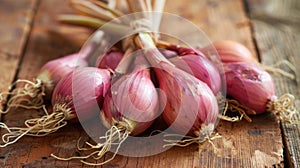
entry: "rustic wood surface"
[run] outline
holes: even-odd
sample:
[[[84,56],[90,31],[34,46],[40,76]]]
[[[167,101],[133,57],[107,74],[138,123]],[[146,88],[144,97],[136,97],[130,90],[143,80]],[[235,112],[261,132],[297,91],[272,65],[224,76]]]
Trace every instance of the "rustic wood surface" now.
[[[297,79],[293,80],[273,75],[276,86],[277,95],[279,96],[285,93],[292,93],[296,98],[295,104],[298,108],[300,104],[299,97],[300,93],[299,80],[300,68],[298,64],[300,60],[300,23],[300,2],[291,0],[284,2],[278,0],[270,2],[266,4],[258,0],[247,2],[250,17],[253,21],[254,38],[257,43],[258,49],[261,56],[261,60],[263,64],[270,65],[274,64],[282,60],[287,60],[293,63],[296,69],[295,75]],[[299,147],[300,143],[299,138],[300,137],[299,122],[300,116],[298,112],[294,119],[293,124],[285,123],[281,123],[284,142],[286,161],[288,167],[300,167],[300,152]],[[280,66],[287,71],[294,73],[284,66]]]
[[[165,152],[154,156],[137,158],[118,156],[111,162],[101,167],[241,167],[300,167],[299,133],[299,124],[280,123],[272,113],[253,117],[252,124],[245,121],[237,123],[220,122],[216,130],[224,137],[214,140],[215,149],[208,142],[203,145],[194,145],[184,148],[175,147]],[[15,78],[32,79],[36,76],[40,67],[49,60],[78,51],[92,31],[81,27],[62,25],[55,21],[56,16],[62,13],[71,13],[71,9],[67,5],[67,1],[55,0],[24,0],[20,1],[2,0],[0,4],[0,43],[2,47],[0,51],[0,58],[1,64],[0,91],[6,91]],[[211,40],[217,40],[226,39],[239,41],[248,47],[255,56],[259,57],[263,64],[270,65],[282,59],[286,59],[293,63],[299,62],[300,44],[297,29],[287,32],[275,28],[256,18],[257,13],[269,12],[263,6],[273,2],[266,0],[262,1],[224,0],[188,0],[184,1],[176,0],[168,0],[166,6],[165,11],[178,14],[190,20],[201,28]],[[89,138],[78,124],[70,124],[64,128],[46,137],[37,138],[25,137],[13,145],[0,149],[0,167],[91,167],[82,164],[77,161],[58,161],[50,157],[51,152],[66,156],[76,154],[76,142],[79,137]],[[296,104],[299,108],[299,80],[290,80],[284,77],[274,76],[277,94],[280,95],[286,92],[293,93],[296,97]],[[42,112],[20,110],[18,109],[4,116],[1,120],[10,125],[22,125],[24,119],[39,116]],[[298,66],[295,76],[300,74]],[[109,152],[104,159],[113,155]],[[299,122],[299,115],[294,119]],[[177,30],[180,31],[180,25]]]

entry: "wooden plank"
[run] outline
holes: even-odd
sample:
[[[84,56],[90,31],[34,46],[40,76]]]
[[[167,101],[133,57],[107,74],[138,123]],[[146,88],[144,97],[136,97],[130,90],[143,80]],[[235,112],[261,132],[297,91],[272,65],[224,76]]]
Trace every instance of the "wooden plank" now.
[[[22,54],[31,26],[35,9],[36,0],[25,0],[21,2],[6,0],[2,0],[0,7],[0,24],[1,22],[0,31],[0,61],[2,66],[0,68],[0,72],[2,72],[0,79],[0,92],[7,92],[9,87],[13,80],[15,76],[18,66],[19,62],[22,58]]]
[[[254,117],[252,123],[248,123],[244,121],[234,124],[226,122],[220,122],[217,129],[223,137],[214,141],[215,149],[208,143],[202,146],[194,145],[184,148],[173,148],[167,151],[154,156],[139,158],[130,158],[121,156],[117,156],[113,161],[102,167],[263,167],[282,166],[283,154],[281,136],[279,125],[273,114],[266,114],[260,116]],[[53,0],[43,0],[40,5],[23,63],[20,68],[19,78],[32,79],[38,73],[38,69],[49,59],[53,59],[71,52],[77,51],[89,33],[87,30],[68,26],[60,26],[52,19],[59,13],[71,10],[66,7],[65,1]],[[194,22],[205,31],[212,40],[229,39],[238,41],[246,45],[255,55],[255,50],[252,41],[251,33],[243,7],[242,0],[225,0],[219,1],[211,0],[201,1],[191,0],[181,1],[178,0],[174,1],[168,1],[166,11],[180,14]],[[39,138],[33,138],[27,137],[22,139],[18,143],[0,151],[1,166],[14,167],[82,167],[84,166],[76,161],[65,162],[56,161],[48,155],[53,152],[66,155],[71,155],[76,152],[75,145],[79,136],[87,137],[83,131],[80,131],[80,125],[70,125],[47,137]],[[36,113],[26,113],[22,111],[16,111],[17,115],[7,115],[5,121],[11,125],[21,125],[25,118],[39,115]],[[105,157],[107,158],[112,154],[109,154]],[[75,36],[79,34],[83,36]]]
[[[1,48],[0,51],[2,53],[6,53],[12,55],[20,55],[22,51],[25,42],[27,38],[26,38],[31,27],[30,24],[31,26],[32,17],[35,11],[35,6],[36,0],[26,0],[18,2],[16,1],[7,0],[3,0],[1,1],[0,10],[0,20],[1,24],[0,31],[1,38],[0,43]]]
[[[30,35],[28,43],[20,69],[18,76],[19,79],[26,79],[31,80],[36,76],[40,69],[47,61],[72,53],[77,52],[91,33],[91,31],[86,28],[62,25],[56,21],[56,17],[60,14],[70,12],[71,10],[68,6],[67,1],[53,0],[44,0],[40,2],[34,22],[34,26]],[[76,147],[76,141],[83,132],[77,131],[81,129],[80,125],[73,124],[67,127],[55,134],[52,134],[45,138],[39,138],[25,137],[17,143],[6,148],[0,149],[0,167],[41,167],[45,166],[56,167],[63,167],[78,165],[78,163],[58,162],[49,156],[52,153],[56,152],[58,148],[62,153],[73,154],[74,150]],[[25,119],[41,116],[43,112],[37,112],[33,110],[27,110],[17,109],[5,115],[5,123],[9,125],[18,126],[22,126]],[[11,51],[15,51],[12,47]],[[22,12],[21,8],[19,11]]]
[[[300,4],[298,0],[282,1],[277,0],[275,1],[266,1],[268,0],[261,1],[255,0],[257,1],[247,1],[251,18],[253,21],[254,34],[261,56],[262,62],[267,65],[270,65],[282,60],[289,60],[296,68],[296,79],[292,80],[281,76],[273,76],[275,81],[277,94],[279,96],[285,93],[291,93],[296,97],[295,103],[296,107],[300,108],[300,100],[299,102],[300,94],[299,84],[300,78],[300,68],[297,64],[300,60],[299,56],[300,54],[300,40],[299,21],[300,19],[299,14]],[[300,167],[300,143],[299,139],[300,135],[299,125],[300,117],[299,113],[294,119],[294,125],[286,122],[282,122],[282,130],[284,137],[286,160],[286,167]],[[286,66],[280,66],[284,69],[291,72]]]

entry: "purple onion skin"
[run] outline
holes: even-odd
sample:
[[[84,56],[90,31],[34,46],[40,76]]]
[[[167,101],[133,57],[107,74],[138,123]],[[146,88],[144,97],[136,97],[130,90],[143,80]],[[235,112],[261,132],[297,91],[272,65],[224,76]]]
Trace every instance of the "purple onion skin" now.
[[[231,96],[242,104],[256,111],[256,114],[264,113],[267,109],[267,105],[269,101],[271,101],[276,97],[275,94],[274,84],[271,75],[257,66],[255,63],[238,62],[234,63],[224,63],[224,68],[226,80],[227,94]]]
[[[47,62],[42,68],[41,67],[38,77],[37,75],[37,79],[40,79],[46,87],[46,99],[50,99],[51,96],[54,88],[61,78],[73,71],[76,67],[84,67],[88,65],[88,62],[77,53],[69,55]]]
[[[150,78],[150,73],[148,69],[138,69],[129,74],[121,76],[111,87],[111,91],[105,98],[102,112],[100,116],[103,124],[108,128],[117,123],[113,121],[119,122],[126,121],[130,123],[133,128],[132,129],[130,135],[136,135],[141,133],[145,131],[151,125],[158,114],[159,102],[158,93],[157,95],[156,89],[152,82]]]
[[[112,51],[108,53],[101,57],[100,56],[96,62],[96,67],[103,69],[107,69],[108,68],[112,70],[115,70],[118,65],[122,59],[124,54],[124,53],[117,51]]]
[[[219,93],[221,88],[221,80],[220,75],[218,70],[209,60],[204,57],[196,55],[184,55],[186,56],[178,57],[174,57],[168,60],[170,61],[177,67],[182,70],[194,76],[208,85],[213,92],[215,94]]]
[[[159,50],[162,54],[164,56],[168,59],[169,59],[178,55],[177,52],[174,51],[161,48]]]
[[[167,124],[172,126],[174,130],[184,133],[188,133],[189,135],[193,135],[200,130],[203,125],[208,125],[212,124],[215,125],[218,115],[218,106],[216,98],[210,88],[203,82],[176,68],[172,67],[168,64],[161,62],[158,66],[160,68],[155,68],[155,72],[159,81],[159,85],[161,90],[165,93],[167,98],[166,105],[163,112],[163,117]]]
[[[83,67],[85,68],[80,68],[62,78],[56,86],[53,93],[52,100],[52,104],[53,106],[57,104],[62,105],[67,105],[68,108],[71,108],[72,114],[80,115],[80,121],[86,120],[90,118],[99,114],[99,108],[101,108],[104,100],[104,97],[109,89],[110,85],[110,72],[106,70],[92,67]]]
[[[176,52],[178,56],[191,55],[196,55],[204,57],[206,57],[200,50],[192,48],[182,47],[181,47],[177,45],[172,45],[172,44],[168,46],[167,49],[173,51],[175,51]]]

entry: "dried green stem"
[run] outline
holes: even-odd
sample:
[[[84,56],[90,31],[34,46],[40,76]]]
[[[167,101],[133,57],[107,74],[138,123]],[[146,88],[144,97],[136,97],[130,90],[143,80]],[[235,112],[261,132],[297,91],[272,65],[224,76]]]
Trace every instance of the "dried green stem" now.
[[[106,24],[106,21],[105,21],[87,16],[71,15],[60,15],[58,19],[62,22],[65,23],[77,25],[86,26],[97,29],[98,28],[102,26],[103,26],[102,29],[106,32],[113,34],[125,35],[128,31],[132,31],[130,27],[115,23]],[[104,26],[102,25],[107,24]]]
[[[91,0],[91,2],[100,7],[108,11],[114,15],[114,16],[119,17],[123,16],[125,14],[120,11],[116,9],[114,9],[108,6],[104,3],[100,1],[96,0]]]
[[[89,1],[83,0],[71,0],[71,5],[74,9],[76,11],[80,13],[81,13],[94,17],[98,18],[102,20],[109,21],[116,18],[115,16],[114,16],[109,12],[107,10],[100,7],[96,5]]]

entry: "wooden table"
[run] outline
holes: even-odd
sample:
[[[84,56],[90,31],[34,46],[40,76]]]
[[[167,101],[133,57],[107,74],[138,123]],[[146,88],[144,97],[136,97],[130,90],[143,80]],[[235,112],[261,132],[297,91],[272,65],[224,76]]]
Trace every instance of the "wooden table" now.
[[[296,67],[297,80],[292,80],[285,77],[274,75],[277,96],[289,92],[296,96],[295,104],[298,108],[300,103],[299,80],[300,70],[298,65],[300,61],[299,10],[300,6],[298,0],[281,1],[259,0],[168,0],[165,11],[177,14],[190,20],[205,32],[211,40],[229,39],[243,43],[261,60],[262,64],[271,65],[283,59],[290,60]],[[236,123],[220,122],[217,131],[224,137],[214,141],[217,150],[207,143],[201,146],[195,144],[185,148],[174,147],[167,151],[151,157],[133,158],[118,156],[111,162],[101,167],[223,167],[300,167],[300,133],[299,124],[291,124],[278,121],[273,114],[264,114],[253,118],[252,124],[245,121]],[[17,79],[33,79],[38,72],[39,68],[49,60],[77,51],[93,31],[85,28],[60,24],[54,19],[60,14],[73,12],[67,5],[67,1],[57,0],[0,0],[0,73],[0,91],[7,91],[10,84]],[[46,137],[37,138],[25,137],[15,144],[5,148],[0,148],[0,167],[90,167],[75,161],[58,161],[49,156],[52,153],[71,155],[76,151],[76,141],[81,136],[86,135],[79,125],[71,124],[57,132]],[[24,119],[38,116],[37,112],[33,112],[17,109],[6,115],[2,116],[1,120],[9,125],[22,125]],[[295,117],[295,122],[300,120],[299,115]],[[285,66],[281,68],[290,71]]]

